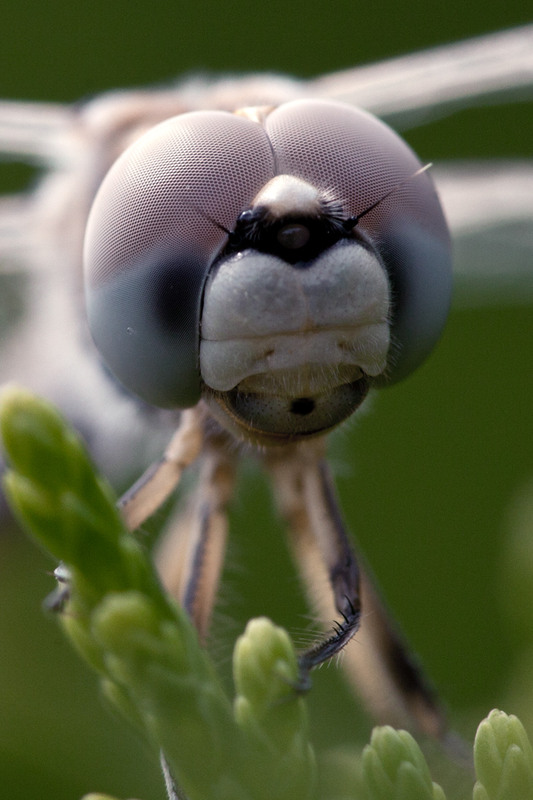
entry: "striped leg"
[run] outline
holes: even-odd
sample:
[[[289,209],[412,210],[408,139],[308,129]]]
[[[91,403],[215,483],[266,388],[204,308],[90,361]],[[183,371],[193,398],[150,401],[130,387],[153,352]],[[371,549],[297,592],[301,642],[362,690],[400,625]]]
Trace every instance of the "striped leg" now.
[[[235,467],[233,459],[227,456],[222,448],[206,446],[202,456],[200,472],[196,486],[184,511],[178,513],[171,521],[156,553],[156,564],[163,583],[169,592],[179,600],[189,614],[202,640],[206,638],[223,565],[228,529],[226,507],[233,491]]]
[[[343,617],[331,635],[302,654],[300,661],[304,680],[312,667],[340,652],[356,632],[356,641],[343,651],[342,664],[374,716],[390,723],[404,724],[414,721],[424,733],[443,739],[446,729],[444,717],[423,677],[412,661],[368,576],[360,568],[343,523],[328,468],[323,458],[323,442],[310,442],[291,446],[291,453],[271,454],[267,461],[274,483],[277,502],[288,523],[292,547],[313,604],[324,622],[329,625],[337,613]]]

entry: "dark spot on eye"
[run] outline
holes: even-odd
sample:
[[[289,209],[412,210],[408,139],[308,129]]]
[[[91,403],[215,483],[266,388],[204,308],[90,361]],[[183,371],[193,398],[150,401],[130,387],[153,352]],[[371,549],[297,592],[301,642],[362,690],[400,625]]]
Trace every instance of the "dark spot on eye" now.
[[[307,398],[299,398],[295,400],[291,403],[290,409],[291,413],[302,416],[305,416],[311,413],[315,408],[315,401],[311,398]]]
[[[201,285],[197,277],[203,273],[198,268],[198,261],[191,256],[190,260],[183,258],[178,262],[173,262],[173,258],[154,264],[154,280],[151,288],[152,294],[151,304],[154,310],[154,317],[161,329],[172,335],[179,334],[193,330],[195,325],[195,319],[201,293]]]

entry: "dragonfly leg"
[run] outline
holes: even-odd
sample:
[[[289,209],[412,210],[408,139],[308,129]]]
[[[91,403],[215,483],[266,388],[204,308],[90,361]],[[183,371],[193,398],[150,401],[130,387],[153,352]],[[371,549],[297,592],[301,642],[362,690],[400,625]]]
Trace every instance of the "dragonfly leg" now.
[[[155,555],[155,560],[162,582],[170,593],[178,599],[190,616],[202,640],[206,637],[222,569],[227,538],[228,526],[226,507],[233,490],[235,470],[233,460],[220,449],[207,446],[203,455],[198,481],[185,510],[174,517],[170,522]]]
[[[177,486],[185,469],[198,457],[203,444],[203,432],[201,416],[196,407],[182,412],[180,423],[161,459],[150,466],[125,494],[119,499],[118,505],[127,526],[131,531],[138,527],[159,508]]]
[[[223,563],[227,534],[227,520],[225,510],[233,489],[235,467],[233,457],[227,454],[227,436],[206,435],[204,427],[205,420],[201,410],[196,407],[182,412],[179,426],[160,460],[151,465],[134,485],[121,497],[118,504],[127,526],[133,531],[159,508],[177,486],[185,469],[201,455],[201,464],[197,484],[185,510],[172,515],[155,555],[156,566],[166,589],[179,600],[190,616],[201,638],[206,637]]]
[[[374,717],[381,721],[404,726],[415,726],[426,734],[444,740],[447,734],[446,721],[431,689],[409,653],[378,594],[366,568],[361,569],[361,560],[355,553],[344,525],[329,470],[324,458],[323,444],[319,441],[296,444],[287,458],[276,454],[266,461],[273,478],[278,505],[288,522],[291,544],[311,601],[323,621],[329,625],[337,612],[343,616],[331,635],[302,654],[300,661],[304,681],[313,667],[343,651],[342,664]],[[355,635],[355,642],[344,648]]]
[[[335,623],[333,634],[300,655],[300,666],[304,680],[312,668],[331,658],[343,649],[359,627],[361,610],[359,568],[333,496],[326,466],[321,456],[322,444],[314,442],[303,447],[297,445],[285,450],[283,455],[275,451],[267,456],[267,464],[273,477],[277,501],[282,513],[288,522],[292,545],[299,566],[312,563],[309,554],[320,564],[323,580],[324,567],[333,593],[334,611],[342,616],[342,621]]]

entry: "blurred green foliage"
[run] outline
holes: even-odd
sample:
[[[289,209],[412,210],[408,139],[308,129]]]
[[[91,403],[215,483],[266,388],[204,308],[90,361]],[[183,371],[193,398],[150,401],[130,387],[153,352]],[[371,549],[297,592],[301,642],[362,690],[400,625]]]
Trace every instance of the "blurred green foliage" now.
[[[515,499],[530,482],[532,472],[531,353],[533,318],[530,306],[454,310],[442,343],[426,365],[407,382],[379,395],[369,410],[334,434],[331,450],[345,512],[392,609],[450,709],[452,720],[471,738],[479,718],[495,705],[533,720],[528,649],[533,626],[511,624],[513,566],[506,543]],[[244,71],[265,69],[305,76],[326,72],[527,21],[527,11],[519,0],[506,3],[413,2],[400,8],[390,1],[376,4],[273,2],[263,7],[244,2],[158,2],[133,5],[124,2],[77,4],[56,0],[45,4],[22,2],[4,7],[4,37],[0,54],[1,93],[11,98],[71,101],[108,88],[165,81],[190,70]],[[96,685],[40,610],[41,601],[54,585],[47,572],[55,566],[11,527],[0,537],[0,780],[5,797],[72,800],[92,788],[149,800],[162,797],[158,764],[121,720],[113,719],[99,701]],[[228,663],[231,643],[250,617],[265,613],[292,632],[307,628],[306,609],[283,543],[283,530],[272,513],[268,491],[261,477],[247,470],[233,506],[229,560],[213,642],[222,667]],[[407,138],[424,159],[531,155],[531,105],[472,110],[409,132]],[[370,724],[349,696],[335,667],[317,673],[310,701],[312,734],[327,744],[368,740]],[[27,180],[27,169],[2,168],[2,190],[7,191]]]

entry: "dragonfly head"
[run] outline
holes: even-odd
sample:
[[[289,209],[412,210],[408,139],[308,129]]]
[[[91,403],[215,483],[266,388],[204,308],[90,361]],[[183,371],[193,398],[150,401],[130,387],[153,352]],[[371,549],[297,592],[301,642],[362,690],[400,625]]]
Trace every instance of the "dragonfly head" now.
[[[263,442],[322,433],[346,418],[360,405],[370,386],[396,382],[415,369],[431,351],[445,324],[451,293],[451,264],[448,232],[431,179],[420,171],[420,162],[401,138],[372,115],[334,101],[292,101],[261,114],[194,112],[177,116],[151,129],[122,154],[103,181],[90,213],[85,244],[85,281],[89,322],[94,340],[112,372],[131,391],[155,406],[187,408],[203,398],[226,423]]]

